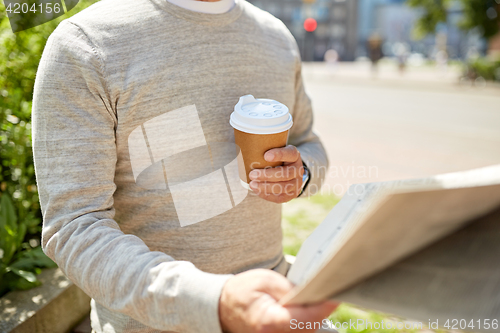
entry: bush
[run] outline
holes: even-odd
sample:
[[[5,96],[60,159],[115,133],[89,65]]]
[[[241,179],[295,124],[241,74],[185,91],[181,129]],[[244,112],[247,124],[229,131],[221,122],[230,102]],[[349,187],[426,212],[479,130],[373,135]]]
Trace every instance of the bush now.
[[[17,219],[15,207],[7,193],[3,193],[0,199],[0,296],[10,290],[22,289],[28,289],[40,284],[35,274],[39,274],[41,268],[56,266],[42,251],[40,246],[35,246],[32,241],[27,243],[23,242],[26,236],[28,229],[37,226],[37,220],[30,220],[22,221]]]
[[[1,202],[0,215],[0,296],[9,290],[29,288],[38,284],[35,275],[41,267],[50,267],[54,265],[43,253],[40,248],[41,215],[36,184],[31,143],[31,117],[32,97],[35,75],[42,52],[48,37],[62,20],[71,16],[96,1],[87,0],[82,2],[68,14],[40,26],[14,34],[11,29],[4,5],[0,2],[0,147],[0,198]]]
[[[483,79],[493,81],[495,80],[500,82],[500,58],[493,60],[486,58],[477,58],[467,63],[464,75],[466,77],[473,80],[480,77],[485,78]]]

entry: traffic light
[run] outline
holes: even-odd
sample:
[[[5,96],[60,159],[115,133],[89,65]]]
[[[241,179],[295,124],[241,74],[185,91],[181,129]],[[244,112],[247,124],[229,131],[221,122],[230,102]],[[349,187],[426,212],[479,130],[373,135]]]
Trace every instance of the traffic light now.
[[[307,18],[304,22],[304,29],[308,32],[313,32],[316,30],[317,26],[317,21],[313,18]]]

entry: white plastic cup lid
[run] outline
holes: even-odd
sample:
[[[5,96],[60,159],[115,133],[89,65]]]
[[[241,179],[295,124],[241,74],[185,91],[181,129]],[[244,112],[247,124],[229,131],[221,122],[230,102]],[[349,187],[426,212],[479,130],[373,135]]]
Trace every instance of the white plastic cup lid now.
[[[240,131],[253,134],[273,134],[283,132],[291,128],[293,123],[291,114],[289,113],[289,109],[283,104],[271,99],[256,99],[251,95],[247,95],[240,97],[239,102],[235,105],[234,110],[230,117],[230,123],[232,127]]]

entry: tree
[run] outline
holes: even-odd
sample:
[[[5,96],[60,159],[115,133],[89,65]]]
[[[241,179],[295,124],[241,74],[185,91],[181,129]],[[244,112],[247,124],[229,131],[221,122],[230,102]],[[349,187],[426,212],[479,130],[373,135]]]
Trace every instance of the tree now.
[[[461,0],[464,12],[464,18],[459,26],[466,31],[478,27],[484,38],[488,39],[496,35],[500,29],[500,0]]]
[[[449,4],[449,0],[408,0],[408,4],[410,7],[419,8],[423,11],[422,15],[416,23],[415,32],[418,38],[422,38],[429,34],[433,34],[436,30],[438,24],[447,21],[447,11]]]
[[[499,32],[500,28],[500,0],[455,0],[461,4],[464,16],[458,27],[464,30],[469,30],[474,28],[478,28],[482,36],[487,39],[491,38]],[[417,36],[424,37],[428,34],[434,33],[438,24],[447,22],[447,13],[449,8],[453,1],[451,0],[408,0],[408,5],[412,7],[422,9],[423,13],[417,22],[416,27]]]

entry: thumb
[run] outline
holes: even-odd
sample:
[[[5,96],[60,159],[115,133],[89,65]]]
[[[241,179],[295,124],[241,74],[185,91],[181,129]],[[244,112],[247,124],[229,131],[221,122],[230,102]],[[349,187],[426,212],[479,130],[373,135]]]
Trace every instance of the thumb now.
[[[266,280],[262,291],[272,296],[275,300],[279,300],[286,294],[292,290],[294,286],[290,281],[280,274],[273,271],[268,272],[271,273]]]

